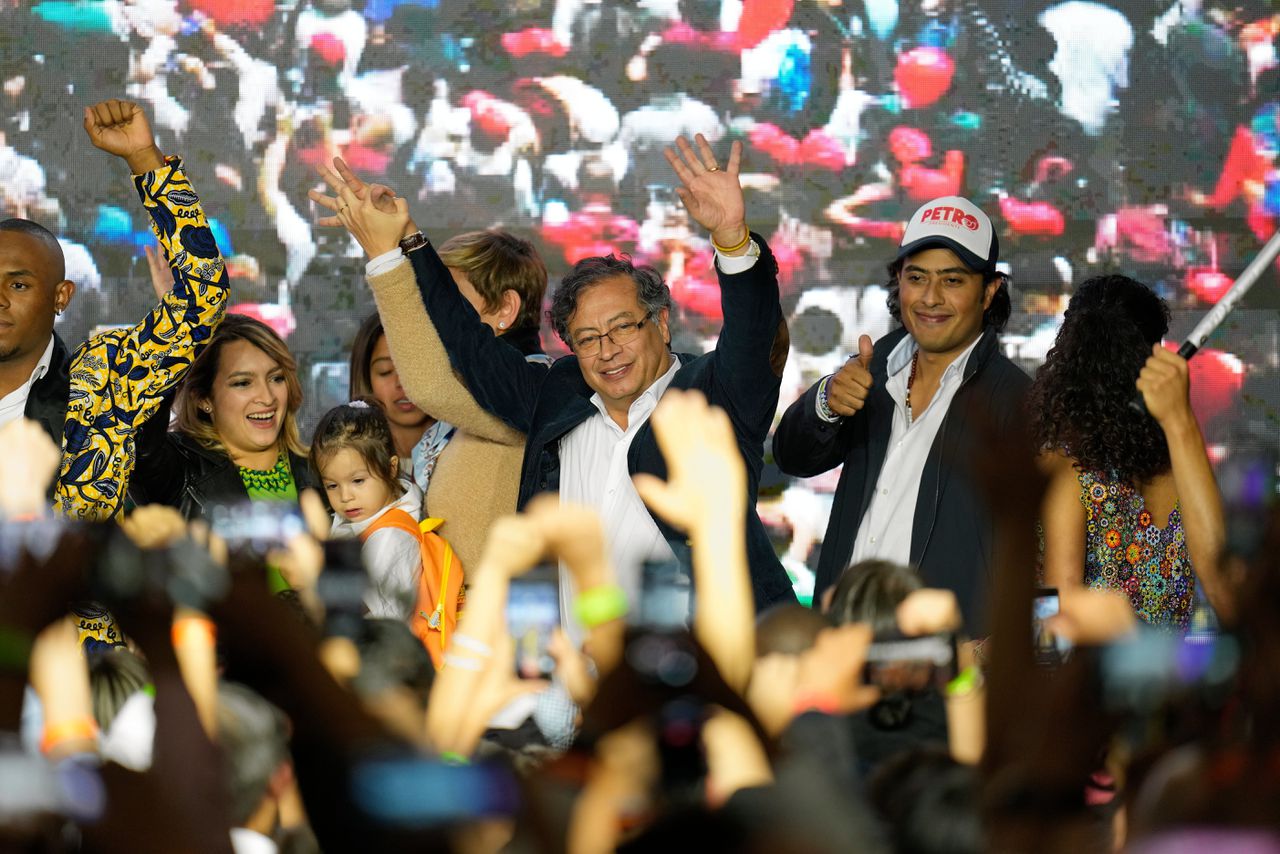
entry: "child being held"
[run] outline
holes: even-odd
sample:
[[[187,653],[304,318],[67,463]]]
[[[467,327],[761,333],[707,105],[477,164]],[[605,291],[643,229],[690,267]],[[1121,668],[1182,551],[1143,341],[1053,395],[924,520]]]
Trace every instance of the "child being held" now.
[[[319,478],[323,495],[333,513],[332,539],[359,538],[362,543],[362,558],[371,582],[364,598],[370,616],[406,621],[439,667],[464,598],[463,569],[446,542],[432,531],[442,520],[434,519],[421,522],[423,494],[406,471],[402,476],[388,421],[378,402],[362,398],[332,409],[322,417],[311,444],[310,463]]]

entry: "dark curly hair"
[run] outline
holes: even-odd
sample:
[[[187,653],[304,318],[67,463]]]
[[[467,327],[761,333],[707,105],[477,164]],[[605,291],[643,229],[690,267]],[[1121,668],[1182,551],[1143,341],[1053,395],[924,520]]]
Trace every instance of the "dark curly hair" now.
[[[984,276],[983,287],[994,281],[999,281],[999,286],[990,304],[983,313],[983,329],[992,328],[998,333],[1003,330],[1012,312],[1012,307],[1009,289],[1009,277],[1000,271]],[[887,268],[889,279],[885,286],[888,291],[887,304],[890,314],[898,324],[902,324],[899,291],[899,276],[907,259],[899,259],[890,263]]]
[[[1135,382],[1151,351],[1168,330],[1169,312],[1165,302],[1144,284],[1123,275],[1105,275],[1086,280],[1071,298],[1054,345],[1035,377],[1028,396],[1029,413],[1038,447],[1049,450],[1060,450],[1072,457],[1080,468],[1137,485],[1171,468],[1168,448],[1161,428],[1152,417],[1129,406],[1135,395]]]

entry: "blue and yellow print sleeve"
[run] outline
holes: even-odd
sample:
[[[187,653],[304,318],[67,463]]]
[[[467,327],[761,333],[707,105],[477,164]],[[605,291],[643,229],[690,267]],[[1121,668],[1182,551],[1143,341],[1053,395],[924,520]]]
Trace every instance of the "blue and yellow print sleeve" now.
[[[98,522],[112,517],[121,505],[135,461],[134,433],[161,405],[163,396],[177,385],[210,338],[224,315],[229,295],[225,265],[196,194],[177,157],[169,157],[164,168],[133,178],[174,277],[174,287],[145,318],[130,328],[107,331],[87,340],[71,357],[69,398],[63,438],[63,452],[54,508],[65,516]]]

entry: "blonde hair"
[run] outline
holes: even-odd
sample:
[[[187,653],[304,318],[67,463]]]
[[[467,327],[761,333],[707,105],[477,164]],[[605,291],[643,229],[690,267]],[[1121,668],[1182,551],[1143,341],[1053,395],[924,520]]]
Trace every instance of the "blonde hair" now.
[[[260,350],[275,362],[284,373],[287,387],[287,403],[277,444],[280,449],[301,456],[307,456],[307,449],[300,439],[296,416],[304,398],[297,374],[297,364],[284,341],[266,324],[245,315],[229,314],[221,322],[208,345],[189,369],[176,404],[176,428],[210,450],[226,453],[226,449],[213,423],[211,414],[200,409],[200,402],[210,398],[218,371],[222,351],[227,344],[237,341],[245,341]]]
[[[486,310],[492,312],[500,309],[503,293],[507,290],[514,290],[521,298],[521,309],[513,325],[513,329],[538,328],[548,277],[547,268],[532,243],[508,232],[493,229],[459,234],[438,247],[439,256],[446,266],[462,271],[483,300]]]

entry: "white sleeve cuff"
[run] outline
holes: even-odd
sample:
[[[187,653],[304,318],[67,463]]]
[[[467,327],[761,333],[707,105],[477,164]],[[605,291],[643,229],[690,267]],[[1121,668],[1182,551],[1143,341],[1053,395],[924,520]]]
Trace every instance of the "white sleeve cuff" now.
[[[405,257],[401,248],[397,247],[368,261],[366,265],[366,277],[370,278],[393,269],[401,263]]]
[[[716,262],[720,271],[727,275],[739,274],[751,269],[755,264],[760,254],[760,250],[753,239],[744,255],[738,256],[725,256],[717,250],[715,254]]]

